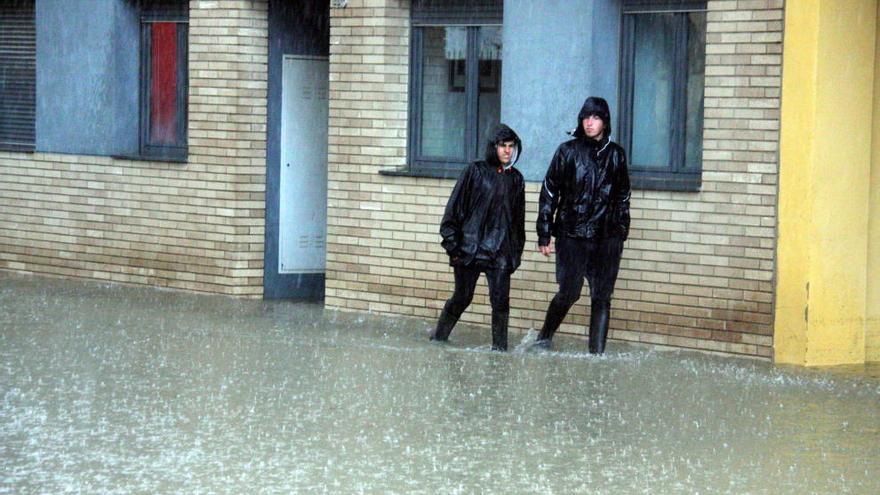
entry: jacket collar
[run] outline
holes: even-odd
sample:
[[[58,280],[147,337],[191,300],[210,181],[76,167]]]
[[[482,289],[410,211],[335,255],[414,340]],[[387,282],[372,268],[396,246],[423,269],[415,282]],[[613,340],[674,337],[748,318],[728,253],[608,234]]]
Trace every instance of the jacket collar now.
[[[597,154],[601,153],[609,146],[610,142],[610,138],[606,135],[600,140],[596,140],[586,137],[585,136],[581,138],[585,143],[590,150],[595,150]]]

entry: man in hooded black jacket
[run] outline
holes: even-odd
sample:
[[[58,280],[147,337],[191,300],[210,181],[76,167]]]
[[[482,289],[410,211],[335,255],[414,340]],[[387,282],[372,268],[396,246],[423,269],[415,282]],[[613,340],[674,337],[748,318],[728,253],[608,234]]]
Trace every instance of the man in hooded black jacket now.
[[[549,348],[551,340],[572,305],[579,299],[584,279],[588,280],[591,298],[591,314],[589,332],[589,352],[599,354],[604,352],[610,317],[610,301],[618,273],[623,246],[628,234],[630,219],[630,186],[625,153],[619,145],[609,140],[611,121],[608,104],[603,98],[591,97],[586,99],[579,113],[574,138],[561,144],[552,159],[541,189],[537,225],[539,250],[547,257],[552,252],[551,235],[556,238],[556,277],[559,288],[547,311],[544,324],[536,340],[538,347]]]
[[[446,302],[435,329],[430,336],[431,340],[446,341],[458,319],[471,302],[480,273],[486,273],[492,309],[492,350],[507,350],[510,281],[511,275],[519,266],[525,242],[525,204],[524,181],[522,174],[513,167],[522,152],[522,142],[513,130],[502,123],[494,128],[486,145],[485,158],[470,164],[460,176],[449,198],[440,227],[442,246],[446,251],[454,270],[455,288],[452,297]]]

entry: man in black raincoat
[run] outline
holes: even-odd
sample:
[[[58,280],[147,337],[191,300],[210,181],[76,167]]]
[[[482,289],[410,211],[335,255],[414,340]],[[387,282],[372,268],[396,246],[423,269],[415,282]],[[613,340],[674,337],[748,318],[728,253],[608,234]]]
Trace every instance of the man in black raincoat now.
[[[449,198],[441,224],[442,247],[446,250],[454,270],[455,288],[452,297],[446,302],[435,329],[430,335],[431,340],[446,341],[458,319],[471,302],[480,273],[485,273],[488,282],[492,312],[492,350],[507,350],[510,281],[511,275],[519,266],[525,242],[525,204],[524,181],[522,174],[513,167],[522,152],[522,142],[513,130],[501,123],[494,129],[486,145],[485,158],[470,164],[460,176]]]
[[[547,257],[552,252],[551,235],[556,238],[556,277],[559,288],[547,311],[544,324],[536,340],[537,347],[549,348],[551,340],[572,305],[579,299],[584,279],[588,279],[591,299],[591,314],[589,332],[589,352],[599,354],[604,352],[609,326],[611,296],[618,273],[624,241],[627,237],[630,223],[630,186],[625,152],[619,145],[610,141],[611,119],[608,104],[603,98],[591,97],[586,99],[579,113],[574,138],[561,144],[552,159],[541,189],[537,225],[539,250]]]

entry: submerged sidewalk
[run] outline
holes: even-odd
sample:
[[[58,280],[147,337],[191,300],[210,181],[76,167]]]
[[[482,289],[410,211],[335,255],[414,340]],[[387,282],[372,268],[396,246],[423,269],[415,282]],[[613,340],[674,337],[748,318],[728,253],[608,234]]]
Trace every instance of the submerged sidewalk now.
[[[880,377],[876,366],[853,372],[778,368],[767,363],[683,352],[658,352],[611,342],[605,357],[586,355],[583,340],[560,339],[557,352],[488,352],[488,331],[457,327],[448,346],[426,340],[432,321],[324,311],[318,304],[246,300],[78,281],[0,274],[0,493],[735,493],[880,493]]]

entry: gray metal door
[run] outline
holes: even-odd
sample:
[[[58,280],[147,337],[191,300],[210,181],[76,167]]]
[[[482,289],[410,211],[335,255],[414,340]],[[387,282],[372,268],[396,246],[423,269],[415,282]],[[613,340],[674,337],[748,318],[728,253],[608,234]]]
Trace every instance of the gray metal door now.
[[[283,61],[280,159],[279,252],[279,273],[324,273],[325,267],[327,192],[328,67],[328,57],[285,55]]]

